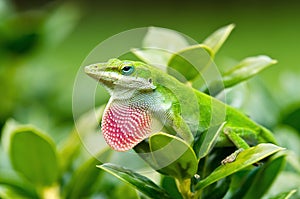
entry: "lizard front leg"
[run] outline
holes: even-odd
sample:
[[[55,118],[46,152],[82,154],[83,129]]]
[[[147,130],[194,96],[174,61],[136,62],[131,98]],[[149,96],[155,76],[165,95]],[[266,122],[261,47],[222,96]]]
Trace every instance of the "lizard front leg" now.
[[[231,162],[235,161],[239,153],[246,149],[250,148],[250,147],[246,141],[239,135],[240,133],[245,134],[255,135],[255,131],[254,133],[252,130],[241,128],[235,128],[225,127],[223,130],[223,132],[226,136],[238,149],[233,153],[221,161],[221,164],[224,165]]]

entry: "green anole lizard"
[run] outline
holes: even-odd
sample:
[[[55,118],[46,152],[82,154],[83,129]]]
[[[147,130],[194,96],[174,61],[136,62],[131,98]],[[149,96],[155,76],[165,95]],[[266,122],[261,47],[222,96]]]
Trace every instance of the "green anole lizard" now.
[[[216,146],[222,146],[235,145],[239,148],[249,148],[248,144],[252,145],[263,142],[267,142],[276,143],[272,133],[265,128],[257,124],[242,113],[218,100],[187,85],[180,82],[173,77],[154,67],[141,62],[125,60],[112,59],[105,63],[93,64],[85,67],[85,72],[90,76],[97,80],[107,89],[111,96],[103,115],[102,120],[102,132],[107,143],[112,149],[119,151],[126,151],[133,148],[138,144],[149,137],[152,133],[159,132],[164,126],[164,130],[177,135],[192,145],[195,136],[200,134],[207,130],[213,125],[218,125],[214,120],[214,116],[218,115],[218,109],[224,112],[224,117],[225,123],[219,136],[217,141]]]

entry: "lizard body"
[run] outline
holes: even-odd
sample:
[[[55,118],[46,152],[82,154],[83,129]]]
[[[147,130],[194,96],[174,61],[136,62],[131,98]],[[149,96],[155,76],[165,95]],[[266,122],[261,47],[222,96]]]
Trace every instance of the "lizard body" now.
[[[208,130],[210,127],[218,125],[225,121],[223,128],[224,133],[221,133],[217,141],[216,146],[229,146],[233,143],[225,134],[228,130],[233,131],[250,145],[254,145],[263,142],[276,142],[271,132],[256,123],[235,108],[229,106],[218,100],[187,85],[180,82],[173,77],[154,67],[141,62],[125,60],[112,59],[105,63],[93,64],[85,67],[85,72],[90,76],[97,80],[107,89],[111,96],[103,115],[102,122],[102,131],[105,139],[109,146],[115,150],[120,151],[125,151],[131,149],[154,133],[163,130],[169,133],[177,135],[192,145],[195,137]]]

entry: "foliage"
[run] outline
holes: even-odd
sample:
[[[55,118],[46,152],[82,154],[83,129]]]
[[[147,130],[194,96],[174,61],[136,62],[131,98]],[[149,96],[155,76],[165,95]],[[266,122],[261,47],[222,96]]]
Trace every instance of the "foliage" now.
[[[108,163],[113,153],[110,149],[106,148],[98,152],[96,157],[90,157],[83,147],[75,127],[66,137],[60,137],[50,129],[46,133],[33,125],[25,125],[19,124],[13,120],[7,120],[2,131],[0,154],[0,198],[9,198],[120,198],[126,194],[127,198],[198,198],[256,198],[260,197],[285,198],[293,198],[299,186],[300,165],[298,152],[299,132],[298,123],[291,121],[297,111],[285,109],[284,116],[272,126],[280,144],[288,149],[284,151],[281,147],[269,144],[263,144],[252,147],[240,153],[236,161],[225,165],[220,164],[221,160],[235,150],[231,148],[221,149],[214,148],[214,140],[218,135],[218,128],[197,151],[189,146],[182,140],[162,132],[155,134],[149,139],[151,150],[155,151],[170,143],[174,144],[176,149],[185,148],[186,152],[180,158],[161,169],[159,160],[169,158],[176,154],[166,154],[162,153],[145,160],[153,168],[158,170],[161,181],[150,179],[132,170]],[[180,34],[172,31],[164,31],[159,28],[152,27],[146,36],[144,44],[145,49],[132,49],[132,53],[145,62],[167,65],[166,72],[176,76],[173,72],[177,71],[185,76],[178,79],[196,88],[217,97],[222,94],[220,87],[220,83],[225,87],[229,97],[241,92],[246,92],[241,85],[245,85],[245,81],[276,62],[267,56],[254,56],[243,60],[235,65],[229,70],[218,68],[222,71],[223,82],[213,82],[204,83],[198,73],[182,56],[198,61],[204,66],[213,62],[218,51],[226,40],[233,29],[234,25],[228,25],[218,30],[200,44],[190,46]],[[4,34],[12,38],[1,37],[1,53],[5,51],[6,57],[19,57],[15,61],[16,65],[27,58],[28,54],[37,53],[37,49],[41,50],[41,41],[45,40],[44,46],[51,46],[64,38],[68,30],[76,20],[76,11],[69,8],[56,11],[51,15],[39,15],[40,19],[34,22],[35,26],[26,28],[25,34],[16,30],[14,34]],[[14,66],[0,71],[0,75],[5,77],[3,87],[14,87],[12,80],[17,79]],[[2,89],[7,97],[1,105],[5,111],[2,120],[6,119],[13,104],[9,102],[15,100],[15,93],[10,90]],[[87,135],[97,131],[98,125],[94,123],[90,124],[88,118],[92,115],[89,113],[78,120]],[[258,83],[254,90],[258,90],[262,100],[265,104],[276,105],[275,100],[269,96],[263,85]],[[68,13],[69,18],[65,24],[67,28],[59,34],[47,34],[58,27],[59,18],[65,18],[63,13]],[[15,22],[27,18],[23,16],[15,21],[1,24],[0,34],[4,32],[12,26],[16,28],[22,22]],[[146,49],[150,47],[161,48],[167,48],[172,45],[171,54],[155,49]],[[268,112],[262,110],[262,114],[265,118],[274,116]],[[130,185],[121,183],[110,176],[110,173]],[[249,110],[257,105],[247,104]],[[1,63],[6,63],[6,59],[1,59]],[[49,105],[49,112],[54,108]],[[194,57],[199,54],[204,57]],[[34,16],[30,19],[39,19]],[[136,193],[135,189],[141,193]]]
[[[229,164],[218,166],[218,161],[227,153],[213,148],[214,141],[218,135],[219,130],[216,129],[214,135],[208,137],[200,151],[205,151],[198,160],[195,154],[200,153],[191,148],[183,141],[175,137],[162,133],[152,135],[149,139],[150,150],[153,154],[151,158],[145,156],[144,160],[153,168],[162,174],[170,176],[174,178],[178,189],[182,198],[217,198],[225,196],[229,198],[246,198],[261,197],[265,195],[276,177],[285,165],[285,153],[277,154],[277,152],[283,150],[283,148],[270,144],[262,144],[249,148],[239,154],[237,160]],[[175,70],[184,76],[183,82],[191,85],[195,88],[210,93],[208,88],[219,84],[223,84],[225,88],[229,88],[250,78],[276,62],[267,56],[259,56],[246,58],[228,71],[222,72],[222,78],[223,82],[211,82],[212,85],[203,85],[195,84],[201,74],[207,66],[211,65],[213,57],[226,39],[233,28],[233,25],[229,25],[218,30],[205,40],[202,44],[187,47],[183,37],[176,35],[177,43],[170,45],[166,43],[173,42],[158,34],[165,35],[169,32],[159,28],[151,28],[145,39],[144,49],[133,49],[133,53],[144,61],[150,63],[163,64],[167,63],[166,71],[171,74]],[[229,180],[239,173],[246,170],[248,172],[242,177],[246,180],[245,185],[235,190],[227,183],[223,183],[225,179]],[[113,165],[105,165],[105,170],[111,167],[110,173],[126,181],[126,178],[119,176],[123,168],[118,168]],[[259,162],[265,159],[269,157],[263,165],[253,169],[253,164],[260,164]],[[180,158],[174,158],[179,152],[183,147],[186,151]],[[163,147],[170,147],[173,149],[166,152],[156,152]],[[161,164],[167,162],[172,158],[177,159],[161,169]],[[137,187],[134,181],[127,181],[134,186],[143,193],[143,187]],[[222,91],[213,87],[213,95],[217,95]],[[139,145],[135,151],[145,151]],[[174,38],[175,32],[171,32],[169,38]],[[172,51],[172,55],[166,54],[166,50]],[[219,193],[217,197],[211,194]],[[200,176],[194,181],[195,176]],[[153,41],[153,45],[151,45],[151,37]],[[195,65],[201,66],[195,69]],[[273,175],[267,175],[270,171]],[[254,187],[260,187],[259,191]],[[199,60],[203,61],[200,63],[196,62]],[[172,48],[166,49],[169,45]],[[199,167],[195,171],[194,167]]]

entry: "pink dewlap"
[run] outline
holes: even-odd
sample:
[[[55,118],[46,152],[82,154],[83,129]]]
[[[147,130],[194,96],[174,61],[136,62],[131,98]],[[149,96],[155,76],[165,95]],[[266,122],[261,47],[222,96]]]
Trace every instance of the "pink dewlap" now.
[[[149,136],[151,132],[151,118],[148,110],[142,108],[132,107],[124,105],[120,105],[113,103],[106,110],[103,116],[102,121],[102,130],[105,140],[109,146],[113,149],[117,151],[125,151],[131,149],[141,141]]]

